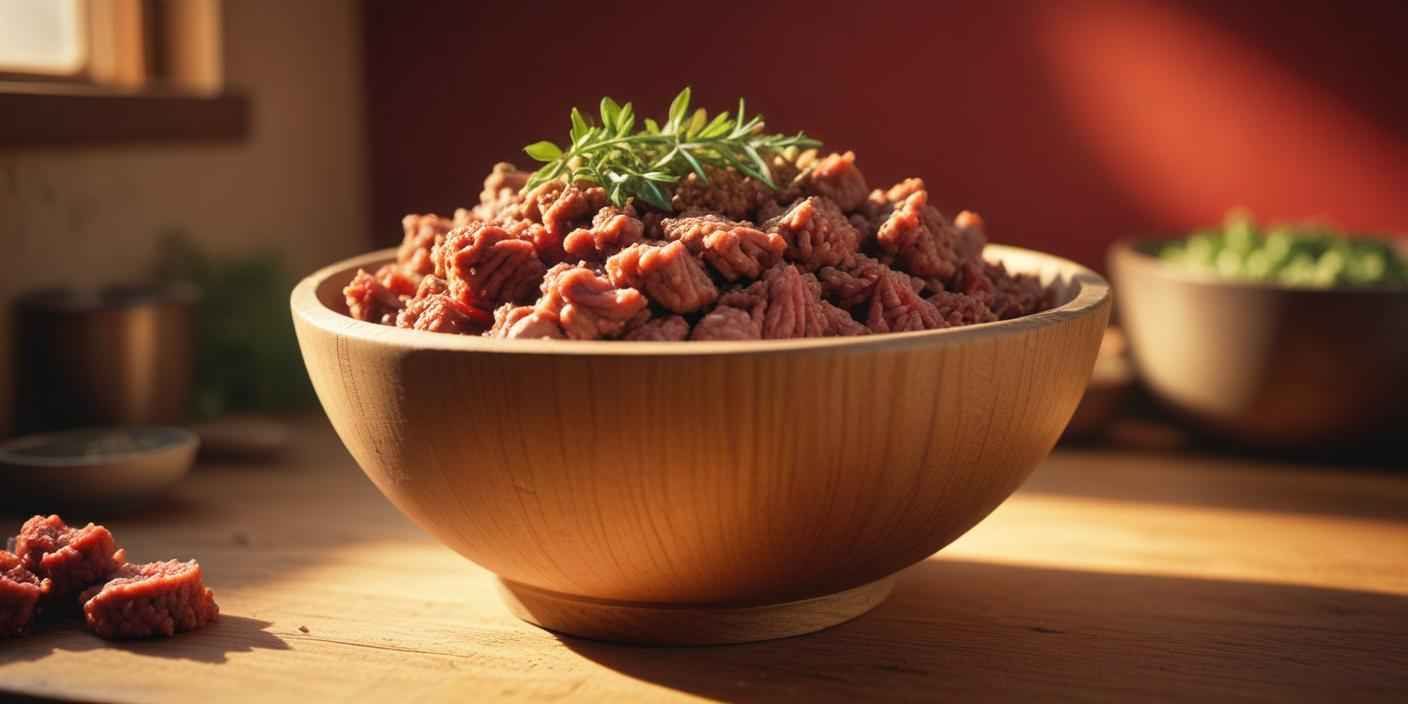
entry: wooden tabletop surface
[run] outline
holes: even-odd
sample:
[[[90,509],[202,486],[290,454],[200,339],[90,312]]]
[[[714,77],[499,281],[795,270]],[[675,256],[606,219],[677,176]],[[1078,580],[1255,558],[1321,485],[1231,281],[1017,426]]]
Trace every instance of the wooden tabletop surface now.
[[[1059,448],[1020,492],[960,541],[903,574],[891,600],[856,621],[817,634],[779,641],[711,648],[635,648],[561,638],[514,620],[498,603],[490,575],[421,534],[376,493],[323,422],[305,422],[294,449],[280,462],[246,465],[206,463],[162,505],[126,517],[68,516],[105,522],[135,560],[199,557],[223,611],[218,625],[168,640],[109,645],[68,623],[20,640],[0,641],[0,696],[130,702],[363,701],[844,701],[962,699],[1199,700],[1249,697],[1275,701],[1344,699],[1402,701],[1408,692],[1408,472],[1339,471],[1187,455]]]

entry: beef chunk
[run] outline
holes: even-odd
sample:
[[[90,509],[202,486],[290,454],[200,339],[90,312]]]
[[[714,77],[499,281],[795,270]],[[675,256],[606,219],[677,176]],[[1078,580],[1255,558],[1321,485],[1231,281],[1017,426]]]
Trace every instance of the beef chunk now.
[[[761,327],[748,311],[728,305],[721,304],[704,316],[694,327],[690,336],[690,340],[705,341],[755,340],[761,339]]]
[[[481,309],[466,304],[446,293],[441,292],[419,296],[406,302],[405,307],[397,314],[396,323],[398,327],[435,332],[441,332],[463,334],[477,334],[486,328],[489,314]]]
[[[807,271],[814,271],[826,266],[837,266],[848,262],[858,252],[860,235],[833,201],[823,197],[812,196],[793,203],[784,213],[765,222],[763,230],[781,235],[788,244],[784,258]]]
[[[437,273],[443,271],[448,284],[449,294],[463,303],[490,310],[506,302],[525,302],[530,301],[546,270],[531,242],[517,237],[497,225],[472,224],[452,231],[435,253]]]
[[[565,253],[574,257],[591,259],[607,257],[630,245],[642,241],[644,233],[644,224],[635,214],[633,209],[622,210],[614,207],[604,207],[593,216],[591,228],[578,228],[567,235],[563,242]]]
[[[940,291],[928,297],[927,301],[937,309],[941,318],[950,326],[958,326],[996,321],[997,317],[984,301],[976,297],[961,293],[944,291]]]
[[[41,578],[46,578],[52,582],[52,592],[56,595],[71,594],[104,580],[124,562],[125,553],[116,548],[113,536],[106,528],[90,523],[82,528],[70,528],[56,515],[45,517],[36,515],[24,523],[19,534],[14,540],[14,551],[25,568]]]
[[[841,210],[848,213],[859,209],[866,201],[869,190],[863,174],[855,167],[855,154],[849,151],[844,154],[833,153],[817,162],[802,177],[802,191],[810,195],[822,196],[834,201]]]
[[[585,263],[575,265],[559,264],[549,270],[541,285],[542,295],[535,306],[538,312],[556,315],[568,339],[584,340],[617,337],[623,333],[630,321],[645,310],[648,300],[635,288],[618,288]]]
[[[525,219],[542,224],[551,236],[563,239],[576,228],[587,226],[594,214],[609,204],[605,190],[599,187],[569,186],[560,181],[551,181],[538,186],[525,197],[521,212]]]
[[[879,333],[915,331],[947,327],[947,323],[933,304],[920,297],[914,288],[910,277],[900,272],[888,271],[877,279],[872,290],[866,325],[872,332]]]
[[[494,322],[489,334],[494,337],[503,338],[547,339],[562,339],[566,337],[556,313],[537,310],[530,306],[516,306],[512,304],[506,304],[495,311]]]
[[[1026,274],[1010,274],[1003,264],[999,263],[985,263],[983,272],[986,280],[990,282],[987,305],[999,319],[1006,320],[1031,314],[1054,307],[1054,291],[1042,286],[1037,276]]]
[[[678,315],[668,315],[650,318],[641,323],[630,328],[621,339],[636,341],[661,341],[670,342],[686,340],[690,333],[690,325],[686,319]]]
[[[773,199],[774,195],[767,185],[749,178],[732,168],[721,169],[705,166],[705,172],[708,176],[708,183],[700,179],[697,174],[691,173],[677,183],[672,203],[675,212],[707,211],[716,213],[733,220],[752,220],[759,206]]]
[[[451,228],[451,221],[434,214],[407,214],[402,221],[404,237],[397,254],[397,262],[405,272],[421,275],[434,273],[434,266],[431,256],[434,247],[441,242]]]
[[[955,275],[964,257],[961,233],[944,219],[938,211],[928,204],[928,193],[917,189],[896,205],[877,230],[876,239],[880,250],[895,257],[900,266],[911,274],[921,277],[938,277],[946,279]]]
[[[733,290],[720,297],[718,306],[696,324],[690,339],[698,340],[779,339],[859,334],[864,331],[846,312],[820,299],[820,286],[814,277],[803,274],[793,265],[780,265],[765,273],[764,278],[745,288]]]
[[[700,262],[690,254],[687,248],[680,242],[673,242],[666,245],[634,244],[608,259],[606,269],[613,284],[621,288],[634,288],[642,291],[656,304],[675,313],[691,313],[711,304],[718,298],[718,290]]]
[[[382,267],[373,275],[361,269],[343,291],[350,316],[359,320],[386,324],[394,324],[398,313],[405,304],[406,300],[417,291],[418,284],[403,272],[399,266],[389,264]]]
[[[138,565],[126,564],[114,574],[111,580],[84,593],[80,598],[87,627],[104,639],[134,639],[160,635],[167,636],[199,628],[217,619],[219,611],[212,592],[203,585],[201,568],[194,560],[187,562],[173,560]]]
[[[496,164],[485,180],[480,195],[480,204],[471,212],[474,218],[485,222],[502,223],[518,218],[523,200],[521,190],[532,173],[518,170],[513,164],[502,162]],[[456,227],[465,225],[465,222],[455,222]]]
[[[22,634],[26,631],[37,612],[40,599],[49,593],[52,586],[51,580],[41,578],[25,567],[19,557],[9,552],[0,550],[0,639]]]
[[[744,222],[733,221],[716,215],[707,214],[667,219],[661,223],[664,236],[670,240],[682,242],[692,253],[702,257],[724,280],[754,279],[780,261],[787,246],[786,239],[775,233],[765,233]]]
[[[821,284],[824,297],[842,308],[851,309],[866,304],[871,300],[875,283],[882,277],[893,271],[890,267],[875,259],[864,255],[857,255],[849,265],[842,267],[827,267],[818,272],[817,276]],[[912,277],[907,277],[912,288],[918,293],[925,285],[922,280]]]

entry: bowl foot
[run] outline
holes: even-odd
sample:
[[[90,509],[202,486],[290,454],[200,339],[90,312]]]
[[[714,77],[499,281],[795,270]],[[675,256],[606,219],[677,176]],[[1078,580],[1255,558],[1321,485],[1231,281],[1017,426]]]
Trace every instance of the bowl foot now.
[[[844,591],[798,601],[752,606],[676,605],[609,601],[552,592],[505,580],[499,580],[500,595],[511,612],[520,619],[554,632],[597,640],[646,645],[710,645],[748,642],[796,636],[821,630],[853,619],[880,605],[890,594],[895,580],[891,576]]]

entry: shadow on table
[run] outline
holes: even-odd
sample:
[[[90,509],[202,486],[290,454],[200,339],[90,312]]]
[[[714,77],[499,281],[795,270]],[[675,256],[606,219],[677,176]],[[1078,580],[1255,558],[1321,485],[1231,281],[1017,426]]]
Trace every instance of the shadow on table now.
[[[216,623],[194,632],[179,634],[171,638],[130,641],[105,641],[83,630],[77,617],[40,625],[33,635],[0,642],[0,664],[41,659],[57,652],[80,652],[101,649],[114,649],[148,657],[178,659],[217,664],[227,662],[229,653],[250,652],[257,649],[288,650],[289,646],[284,640],[268,631],[271,622],[231,615],[222,615]]]
[[[1023,493],[1269,512],[1408,521],[1408,475],[1394,472],[1361,470],[1345,472],[1338,469],[1285,463],[1266,458],[1190,451],[1145,451],[1070,444],[1061,447],[1037,469],[1021,489]]]
[[[854,700],[931,700],[945,693],[974,698],[1078,695],[1083,697],[1156,699],[1248,695],[1279,699],[1327,699],[1346,695],[1391,700],[1408,686],[1408,598],[1382,594],[1269,584],[1070,571],[931,559],[903,574],[890,601],[855,621],[815,634],[762,643],[702,648],[643,648],[563,638],[565,646],[591,660],[629,676],[685,692],[722,700]]]

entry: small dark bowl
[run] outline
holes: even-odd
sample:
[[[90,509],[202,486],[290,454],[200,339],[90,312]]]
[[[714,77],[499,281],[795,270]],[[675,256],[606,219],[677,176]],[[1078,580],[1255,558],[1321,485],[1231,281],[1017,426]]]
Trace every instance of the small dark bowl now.
[[[1118,300],[1121,323],[1128,336],[1140,377],[1155,397],[1209,432],[1242,444],[1285,449],[1319,447],[1347,444],[1376,435],[1408,420],[1408,288],[1355,288],[1313,289],[1227,279],[1169,266],[1153,256],[1161,242],[1118,242],[1109,253],[1109,269]]]

